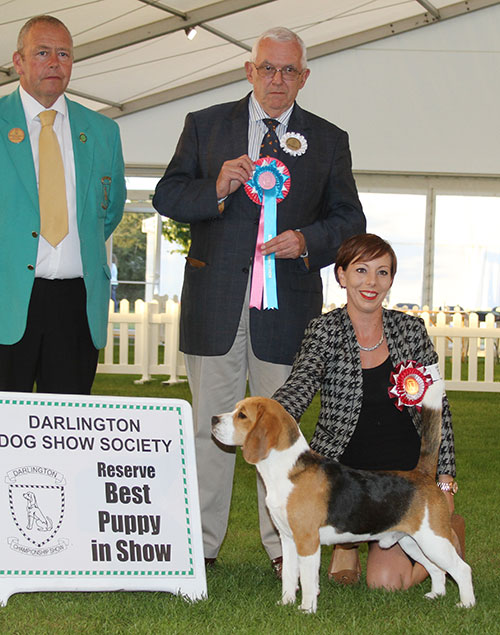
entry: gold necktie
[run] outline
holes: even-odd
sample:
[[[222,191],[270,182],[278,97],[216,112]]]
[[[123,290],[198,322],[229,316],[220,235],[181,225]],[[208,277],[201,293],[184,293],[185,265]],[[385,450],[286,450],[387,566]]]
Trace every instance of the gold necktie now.
[[[39,117],[42,124],[39,140],[39,202],[41,222],[41,235],[54,247],[68,234],[68,219],[64,167],[59,143],[53,128],[54,119],[57,114],[55,110],[47,110],[39,113]]]

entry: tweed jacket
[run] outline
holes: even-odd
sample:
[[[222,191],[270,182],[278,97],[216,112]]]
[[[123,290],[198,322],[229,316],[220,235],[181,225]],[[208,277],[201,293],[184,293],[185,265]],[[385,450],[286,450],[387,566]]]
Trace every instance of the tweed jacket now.
[[[342,455],[357,425],[363,398],[363,385],[361,363],[354,330],[346,308],[342,307],[312,320],[306,330],[301,347],[296,356],[290,377],[286,382],[273,396],[298,422],[319,389],[321,394],[321,406],[318,422],[310,444],[313,449],[325,456],[336,459]],[[423,320],[397,311],[383,309],[383,327],[388,346],[390,359],[394,366],[403,361],[414,360],[426,366],[437,363],[438,357],[428,336]],[[437,474],[456,475],[453,431],[448,400],[446,395],[443,400],[443,416],[442,435]],[[409,411],[416,430],[420,435],[421,415],[415,407],[410,407]]]
[[[247,290],[259,225],[260,206],[250,200],[242,186],[225,199],[223,213],[219,212],[216,191],[216,180],[224,161],[246,154],[248,150],[248,96],[240,101],[216,105],[188,115],[175,153],[156,189],[153,204],[160,213],[183,223],[190,223],[191,245],[185,269],[181,302],[180,349],[186,354],[207,356],[224,355],[229,351],[235,339]],[[307,141],[307,152],[300,156],[291,156],[280,149],[277,156],[289,169],[291,176],[290,193],[277,207],[277,233],[299,228],[305,237],[308,253],[308,268],[302,258],[277,258],[276,264],[279,310],[249,310],[249,326],[252,349],[257,358],[271,363],[291,365],[308,323],[322,312],[322,288],[320,269],[334,262],[338,247],[348,236],[365,232],[366,225],[351,169],[351,158],[347,133],[295,104],[287,129],[302,134]]]

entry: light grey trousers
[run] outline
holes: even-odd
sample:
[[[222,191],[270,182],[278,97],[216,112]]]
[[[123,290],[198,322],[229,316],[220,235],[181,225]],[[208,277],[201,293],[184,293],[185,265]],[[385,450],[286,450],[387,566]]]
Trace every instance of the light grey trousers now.
[[[221,356],[202,356],[184,355],[189,383],[193,398],[193,414],[198,482],[205,557],[216,557],[226,533],[232,492],[235,458],[235,451],[217,445],[211,435],[211,419],[213,415],[232,411],[236,403],[245,397],[247,378],[251,395],[269,397],[285,382],[292,366],[274,364],[257,359],[253,353],[250,341],[248,304],[245,303],[234,343],[229,352]],[[270,518],[265,502],[265,486],[257,473],[257,490],[261,539],[266,552],[272,560],[281,554],[281,546],[278,534]]]

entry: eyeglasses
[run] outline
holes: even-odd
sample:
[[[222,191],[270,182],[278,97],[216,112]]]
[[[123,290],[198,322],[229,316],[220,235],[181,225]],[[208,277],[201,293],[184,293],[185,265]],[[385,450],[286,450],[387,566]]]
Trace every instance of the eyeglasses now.
[[[270,64],[263,64],[259,66],[252,62],[259,76],[266,79],[273,79],[277,72],[281,72],[282,79],[286,81],[296,81],[304,71],[297,70],[294,66],[290,65],[281,68],[277,68]]]

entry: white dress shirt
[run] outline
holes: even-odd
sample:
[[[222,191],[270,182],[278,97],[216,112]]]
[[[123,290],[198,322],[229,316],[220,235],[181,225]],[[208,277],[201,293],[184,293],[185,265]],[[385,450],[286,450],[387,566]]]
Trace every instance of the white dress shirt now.
[[[80,243],[77,224],[75,165],[67,105],[62,94],[51,107],[47,109],[20,87],[20,95],[25,114],[31,146],[37,181],[37,186],[39,179],[39,137],[41,129],[41,124],[38,114],[44,110],[56,110],[57,114],[54,122],[53,128],[59,142],[64,166],[68,215],[68,234],[55,248],[40,235],[38,249],[35,273],[36,277],[51,279],[61,279],[83,277],[83,271],[80,252]]]

